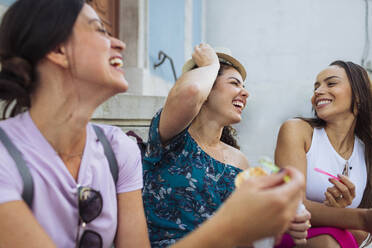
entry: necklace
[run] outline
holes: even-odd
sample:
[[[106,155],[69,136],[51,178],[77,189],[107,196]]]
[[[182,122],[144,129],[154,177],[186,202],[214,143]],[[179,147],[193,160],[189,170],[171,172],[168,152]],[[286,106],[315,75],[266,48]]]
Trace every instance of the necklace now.
[[[352,167],[352,165],[351,167],[348,160],[347,160],[344,167],[343,172],[342,170],[342,175],[349,177]]]
[[[78,157],[82,157],[83,153],[83,152],[72,154],[57,152],[57,154],[61,157],[67,158],[70,159],[68,158]]]
[[[344,166],[342,173],[342,175],[349,177],[352,167],[350,164],[350,161],[353,154],[354,148],[354,142],[353,145],[348,149],[344,152],[343,153],[339,153],[341,156],[343,158],[347,156],[348,156],[348,159],[344,159],[346,160],[346,162]]]

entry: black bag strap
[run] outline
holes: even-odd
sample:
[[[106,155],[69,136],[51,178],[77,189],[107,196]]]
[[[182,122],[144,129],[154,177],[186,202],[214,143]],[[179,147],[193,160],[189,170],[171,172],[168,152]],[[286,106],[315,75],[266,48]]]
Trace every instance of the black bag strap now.
[[[111,173],[115,184],[116,185],[118,179],[118,175],[119,171],[118,170],[118,166],[116,158],[111,146],[101,127],[97,126],[98,125],[93,125],[94,130],[96,133],[97,137],[103,146],[105,155],[108,160],[110,168]]]
[[[137,142],[137,144],[140,150],[141,154],[141,157],[143,160],[146,150],[147,143],[143,141],[141,137],[133,131],[131,130],[127,132],[126,133],[127,136],[131,136],[135,138]]]
[[[0,140],[3,144],[4,145],[8,152],[15,162],[18,170],[23,181],[23,190],[22,197],[23,199],[29,207],[31,210],[32,208],[33,196],[33,180],[31,174],[21,153],[8,137],[4,130],[0,127]]]

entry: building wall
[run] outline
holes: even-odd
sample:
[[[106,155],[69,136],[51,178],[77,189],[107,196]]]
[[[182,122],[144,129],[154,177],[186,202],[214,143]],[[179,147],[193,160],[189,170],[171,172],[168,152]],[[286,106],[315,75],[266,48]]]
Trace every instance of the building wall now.
[[[214,46],[230,47],[233,54],[241,59],[247,70],[246,86],[250,93],[246,109],[243,114],[243,121],[237,127],[239,134],[239,142],[243,151],[253,165],[261,155],[273,156],[277,136],[281,123],[290,118],[297,116],[309,116],[311,112],[310,98],[312,94],[314,80],[318,72],[332,61],[339,59],[350,60],[360,64],[364,46],[365,32],[364,20],[365,16],[365,0],[286,0],[232,0],[228,2],[224,0],[206,0],[205,33],[206,41]]]
[[[120,20],[123,30],[130,28],[135,29],[134,36],[138,38],[135,57],[147,63],[138,62],[131,64],[130,68],[126,67],[126,76],[130,83],[130,92],[126,100],[121,96],[112,99],[102,106],[95,115],[96,120],[113,123],[130,128],[132,124],[141,128],[143,135],[151,115],[162,105],[164,99],[154,96],[164,96],[173,82],[169,61],[156,70],[151,69],[157,58],[157,52],[162,49],[175,59],[175,66],[178,77],[183,63],[191,54],[191,47],[204,40],[214,46],[231,48],[233,54],[240,58],[248,72],[246,85],[251,95],[241,123],[236,125],[242,150],[253,164],[263,155],[273,156],[277,133],[282,122],[291,117],[311,115],[310,99],[316,74],[329,63],[337,59],[351,60],[359,64],[364,47],[365,31],[364,21],[365,13],[365,1],[361,0],[249,0],[232,0],[227,2],[223,0],[120,0],[123,9],[130,7],[131,13],[120,16]],[[135,114],[127,119],[116,116],[119,110],[124,113],[130,112],[133,105],[141,109],[136,119]],[[128,23],[128,18],[137,18],[139,25],[123,26],[123,23]],[[11,1],[0,0],[0,8],[8,5]],[[144,101],[154,101],[154,106],[145,105]],[[118,123],[118,118],[124,122]],[[127,50],[133,49],[128,45]],[[132,56],[125,56],[130,60]],[[150,98],[143,98],[144,94]],[[142,109],[147,112],[141,114]],[[124,42],[127,36],[123,35]]]
[[[193,36],[192,47],[193,47],[199,44],[203,40],[202,35],[203,30],[202,29],[204,20],[202,15],[203,13],[203,0],[194,0],[193,3],[193,11],[192,9],[193,17],[192,23],[193,27]]]
[[[173,85],[174,81],[174,78],[171,67],[170,62],[166,60],[163,65],[156,68],[152,65],[159,62],[159,58],[158,55],[159,51],[163,51],[172,58],[177,77],[181,75],[183,63],[191,56],[193,46],[200,43],[202,39],[202,11],[202,0],[149,0],[149,31],[148,39],[149,51],[149,65],[151,73],[155,74]]]
[[[172,0],[149,0],[149,59],[151,72],[170,82],[174,82],[174,79],[170,63],[169,61],[165,61],[164,64],[154,69],[153,64],[159,62],[158,55],[159,51],[163,51],[173,59],[177,76],[179,76],[181,72],[181,67],[184,61],[185,22],[185,0],[180,0],[176,1]]]

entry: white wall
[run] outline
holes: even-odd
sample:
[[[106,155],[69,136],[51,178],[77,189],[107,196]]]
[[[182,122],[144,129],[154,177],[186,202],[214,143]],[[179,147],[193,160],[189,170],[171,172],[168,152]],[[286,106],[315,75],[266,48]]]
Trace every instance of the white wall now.
[[[241,149],[248,157],[253,166],[259,157],[265,155],[272,157],[275,147],[277,133],[282,122],[289,118],[296,116],[310,116],[311,112],[310,98],[312,94],[313,84],[317,73],[331,62],[337,59],[349,60],[360,64],[365,38],[364,24],[365,4],[364,0],[214,0],[206,0],[205,21],[205,41],[215,46],[229,47],[234,55],[240,58],[247,70],[247,76],[246,85],[251,95],[241,123],[237,125]]]

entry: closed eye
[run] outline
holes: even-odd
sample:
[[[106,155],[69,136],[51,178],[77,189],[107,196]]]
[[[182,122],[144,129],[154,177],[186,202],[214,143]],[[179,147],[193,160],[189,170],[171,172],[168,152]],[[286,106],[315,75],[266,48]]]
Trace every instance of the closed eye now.
[[[317,82],[315,83],[314,84],[314,91],[315,91],[319,88],[320,84],[321,83]]]
[[[230,82],[230,83],[237,87],[240,87],[245,88],[245,85],[241,82],[237,80],[236,81],[235,79]]]
[[[240,86],[244,84],[237,78],[235,77],[229,77],[228,80],[231,80],[230,83],[236,86]]]
[[[94,24],[95,26],[95,30],[107,36],[111,36],[111,35],[106,29],[104,25],[100,19],[94,18],[88,21],[89,24]]]
[[[110,35],[106,29],[102,28],[98,28],[97,31],[102,33],[108,36]]]

